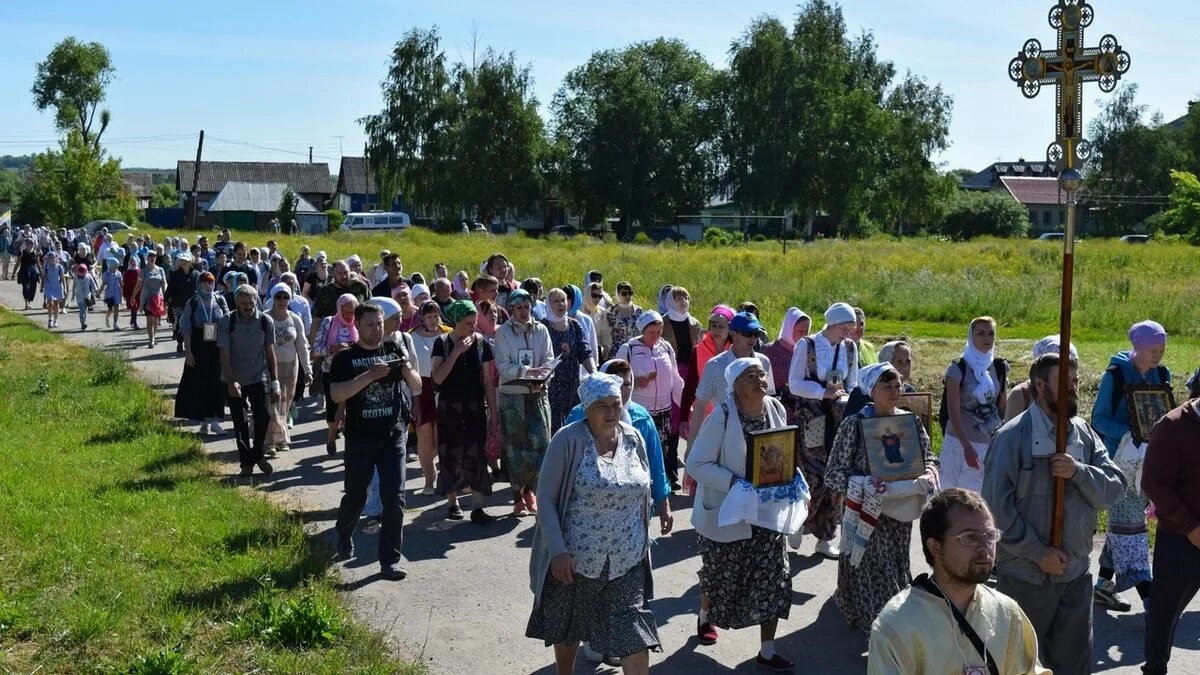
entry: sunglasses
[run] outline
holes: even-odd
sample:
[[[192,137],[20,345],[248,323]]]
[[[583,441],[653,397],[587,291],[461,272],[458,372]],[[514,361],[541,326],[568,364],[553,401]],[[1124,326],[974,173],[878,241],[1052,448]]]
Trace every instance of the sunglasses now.
[[[600,300],[604,297],[600,294],[591,294],[591,299],[596,300]]]
[[[623,297],[630,297],[633,295],[633,291],[629,290],[621,290],[623,291],[619,291],[619,295]]]

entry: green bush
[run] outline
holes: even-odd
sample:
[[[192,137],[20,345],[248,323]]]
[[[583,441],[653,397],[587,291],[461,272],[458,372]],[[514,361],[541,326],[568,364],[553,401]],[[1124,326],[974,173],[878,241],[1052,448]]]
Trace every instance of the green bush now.
[[[257,639],[295,649],[307,649],[328,645],[341,635],[343,628],[341,619],[336,609],[323,599],[311,593],[306,593],[299,598],[287,600],[280,597],[275,590],[273,581],[268,578],[262,581],[263,587],[258,594],[250,611],[239,619],[234,627],[234,635],[242,639]]]
[[[952,203],[940,228],[939,233],[953,240],[964,241],[980,236],[1023,237],[1027,235],[1030,225],[1028,213],[1025,207],[1006,194],[990,192],[965,191],[959,193]]]
[[[730,232],[720,228],[705,228],[703,236],[703,243],[710,246],[717,247],[731,246],[741,243],[739,234],[734,232]]]
[[[327,217],[327,224],[328,232],[334,232],[339,231],[342,224],[345,220],[346,216],[339,209],[330,209],[324,212]]]
[[[653,239],[644,231],[639,231],[633,238],[632,243],[640,245],[653,245],[654,243]]]

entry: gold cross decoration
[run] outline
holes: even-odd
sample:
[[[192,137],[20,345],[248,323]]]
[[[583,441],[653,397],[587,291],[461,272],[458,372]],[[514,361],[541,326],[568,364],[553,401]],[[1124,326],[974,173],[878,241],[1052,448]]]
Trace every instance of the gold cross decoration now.
[[[1131,57],[1111,34],[1103,35],[1097,48],[1083,48],[1085,28],[1091,25],[1094,18],[1092,6],[1085,0],[1059,0],[1048,14],[1048,22],[1057,32],[1058,50],[1044,51],[1038,39],[1029,39],[1009,65],[1009,76],[1020,88],[1025,96],[1031,99],[1037,96],[1043,84],[1056,86],[1056,141],[1047,148],[1047,160],[1059,170],[1080,169],[1091,153],[1090,145],[1082,136],[1082,103],[1083,83],[1097,81],[1102,92],[1112,92],[1131,64]]]

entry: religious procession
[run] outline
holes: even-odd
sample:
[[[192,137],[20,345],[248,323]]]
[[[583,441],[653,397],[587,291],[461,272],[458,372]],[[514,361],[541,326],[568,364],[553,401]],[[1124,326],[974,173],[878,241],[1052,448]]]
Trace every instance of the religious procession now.
[[[1090,673],[1093,608],[1129,613],[1131,590],[1145,616],[1146,673],[1166,673],[1177,621],[1200,584],[1199,465],[1187,460],[1200,430],[1198,401],[1169,406],[1168,333],[1153,319],[1129,327],[1127,348],[1113,355],[1088,420],[1078,415],[1078,354],[1055,334],[1035,343],[1029,373],[1014,372],[997,347],[997,320],[982,315],[965,326],[962,354],[946,366],[938,419],[932,419],[931,392],[917,392],[910,381],[916,353],[906,340],[875,346],[863,339],[867,318],[861,309],[836,301],[814,317],[793,306],[781,317],[763,317],[753,301],[736,299],[696,313],[682,278],[648,293],[625,281],[607,282],[602,270],[586,270],[578,284],[522,278],[502,252],[452,275],[448,264],[407,275],[397,251],[333,261],[304,247],[290,260],[272,241],[259,249],[220,232],[215,242],[141,236],[113,246],[111,235],[26,228],[12,235],[22,252],[14,273],[27,301],[66,310],[73,298],[84,331],[90,299],[104,297],[106,329],[145,330],[145,346],[171,339],[183,364],[173,411],[209,439],[231,419],[241,477],[272,474],[272,458],[301,450],[289,436],[307,391],[327,425],[324,451],[345,460],[345,491],[336,515],[336,560],[374,560],[385,580],[403,581],[406,464],[413,450],[424,482],[412,495],[443,500],[442,517],[489,529],[503,516],[536,519],[529,555],[528,637],[550,648],[557,673],[573,673],[578,655],[634,673],[649,673],[651,652],[663,651],[654,611],[654,540],[676,527],[671,504],[690,499],[700,593],[694,612],[696,642],[710,649],[728,632],[758,627],[758,669],[794,673],[798,656],[775,649],[777,627],[793,606],[793,554],[808,554],[838,567],[833,599],[847,626],[866,640],[868,673]],[[379,525],[378,551],[355,551],[355,533],[364,514]],[[1109,513],[1098,575],[1090,573],[1098,512]],[[910,549],[915,524],[928,573],[914,575]],[[1159,520],[1152,565],[1147,517]],[[930,441],[934,424],[945,438],[936,457]],[[494,493],[511,503],[498,514]],[[97,258],[104,268],[98,286],[93,276]]]

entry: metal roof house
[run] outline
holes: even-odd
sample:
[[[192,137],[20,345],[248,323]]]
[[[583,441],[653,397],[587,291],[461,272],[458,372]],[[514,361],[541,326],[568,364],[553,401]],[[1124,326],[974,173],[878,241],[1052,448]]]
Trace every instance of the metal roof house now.
[[[344,212],[364,212],[376,210],[404,211],[401,198],[397,196],[393,201],[390,208],[384,209],[380,207],[380,198],[374,178],[371,174],[365,157],[357,157],[343,156],[340,161],[337,184],[331,208],[336,208]]]
[[[290,185],[300,197],[319,210],[327,209],[332,195],[332,182],[327,163],[255,162],[232,162],[202,161],[197,188],[198,215],[197,226],[208,227],[216,223],[206,215],[209,205],[229,182]],[[186,208],[190,207],[192,185],[196,163],[192,161],[178,161],[177,165],[176,184]],[[278,207],[278,195],[272,209]]]
[[[220,226],[243,230],[267,230],[272,219],[276,217],[284,192],[289,186],[284,183],[255,183],[230,180],[206,207],[206,213],[215,218]],[[321,212],[293,188],[293,192],[297,192],[296,210],[298,218],[304,214],[316,214]]]

